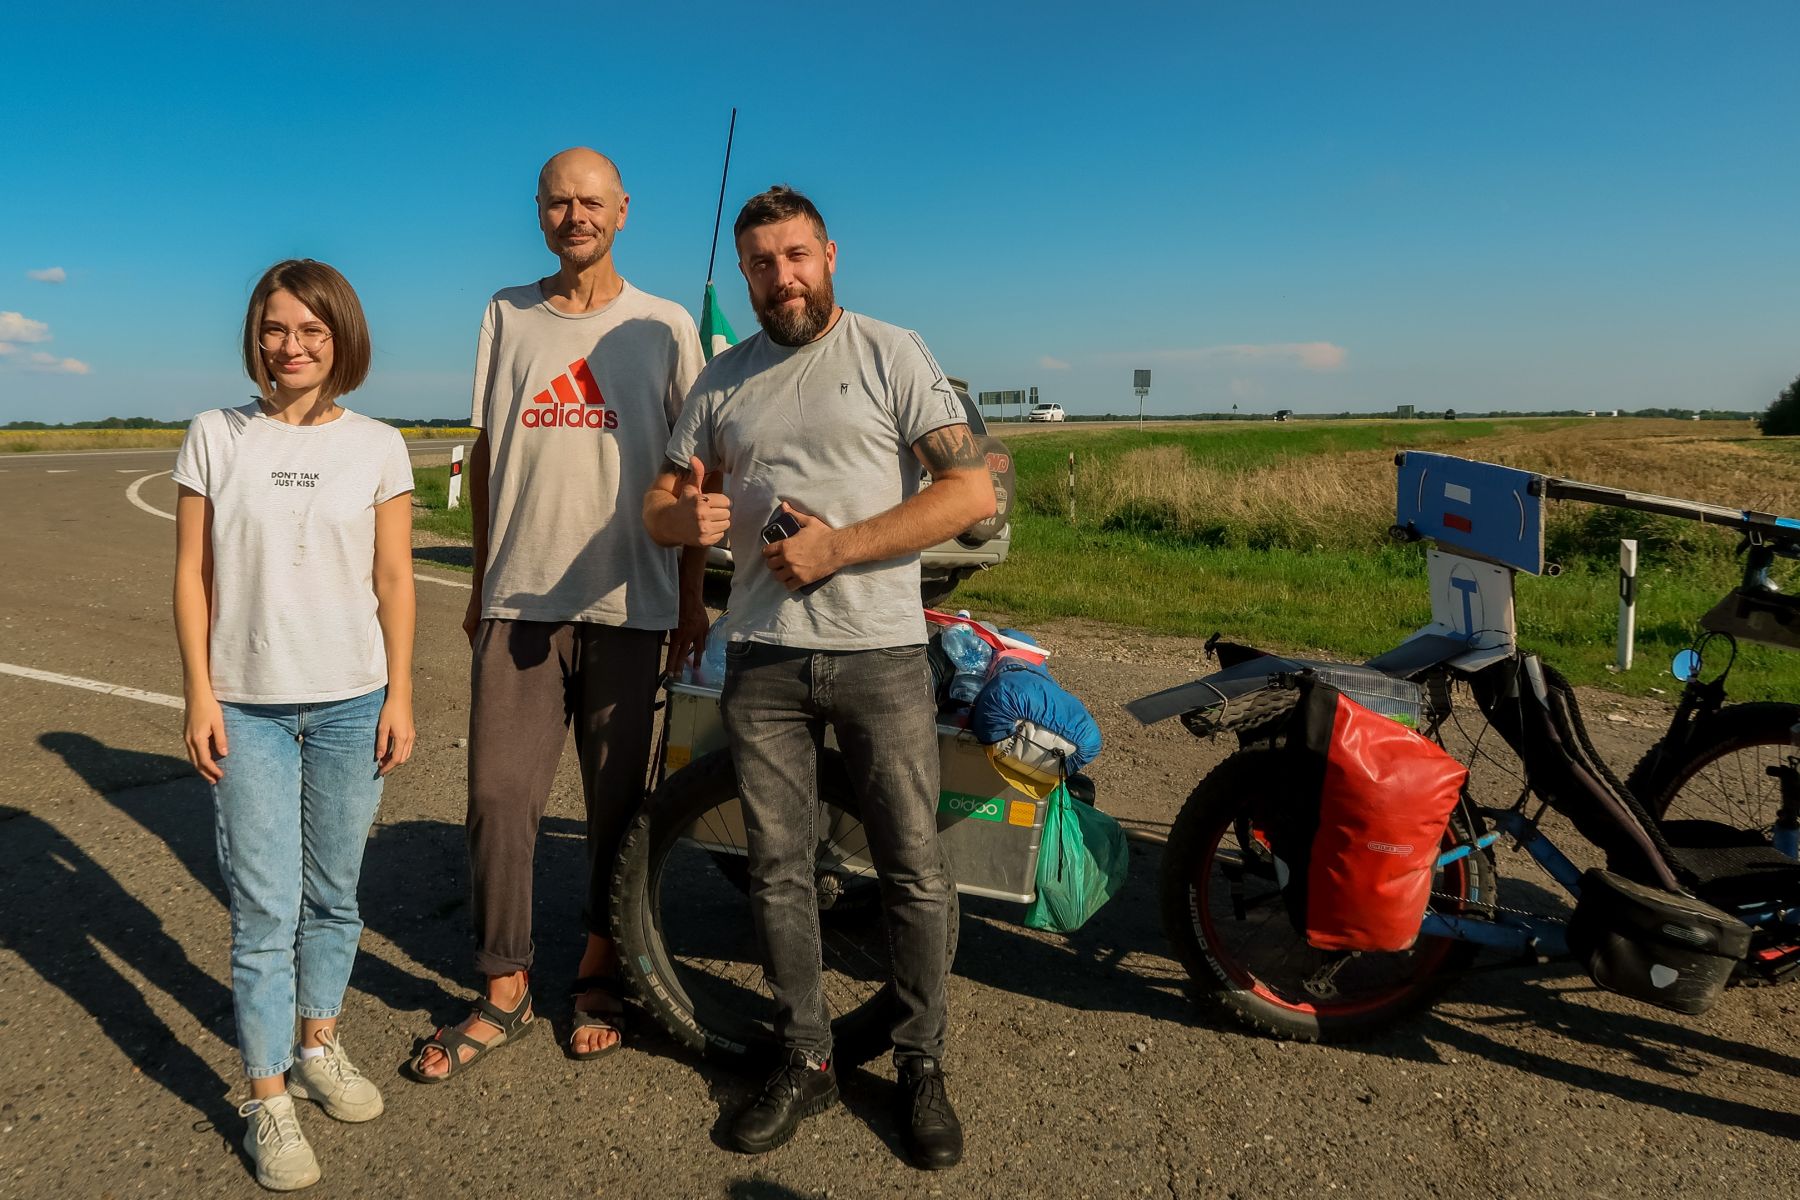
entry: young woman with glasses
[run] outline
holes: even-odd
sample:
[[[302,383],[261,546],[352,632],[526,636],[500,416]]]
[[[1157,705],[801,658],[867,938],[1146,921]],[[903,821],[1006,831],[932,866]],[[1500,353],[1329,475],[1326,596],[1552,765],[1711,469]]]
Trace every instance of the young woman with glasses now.
[[[411,678],[415,614],[411,553],[411,468],[398,432],[339,404],[367,375],[372,350],[356,293],[334,268],[311,260],[288,260],[269,268],[252,292],[243,332],[243,363],[259,394],[250,404],[204,412],[191,422],[172,476],[179,486],[174,620],[183,662],[188,756],[213,790],[219,861],[230,899],[232,985],[239,1049],[250,1087],[245,1144],[263,1186],[286,1191],[316,1183],[320,1169],[295,1115],[294,1099],[313,1099],[337,1120],[366,1121],[382,1112],[382,1095],[345,1055],[335,1029],[362,927],[356,893],[364,850],[386,774],[409,758],[414,743]]]

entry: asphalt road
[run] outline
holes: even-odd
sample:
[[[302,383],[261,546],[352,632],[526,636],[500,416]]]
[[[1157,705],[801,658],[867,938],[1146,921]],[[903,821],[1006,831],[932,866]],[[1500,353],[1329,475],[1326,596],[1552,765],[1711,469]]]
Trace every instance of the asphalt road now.
[[[719,1148],[716,1129],[750,1084],[675,1048],[640,1021],[628,1052],[589,1065],[568,1062],[543,1032],[450,1085],[422,1088],[394,1073],[416,1037],[458,1014],[470,977],[462,834],[467,667],[459,578],[422,563],[419,594],[418,753],[390,782],[364,870],[365,936],[342,1026],[348,1048],[385,1090],[389,1111],[371,1126],[339,1126],[309,1107],[301,1115],[326,1171],[316,1196],[1014,1197],[1221,1196],[1767,1195],[1800,1176],[1800,988],[1734,991],[1707,1017],[1682,1019],[1598,991],[1563,964],[1471,975],[1434,1010],[1354,1048],[1299,1047],[1249,1035],[1192,1006],[1154,914],[1155,847],[1134,847],[1133,884],[1080,933],[1066,938],[1022,930],[1013,906],[968,900],[952,994],[952,1091],[968,1127],[968,1161],[954,1172],[922,1177],[899,1162],[886,1110],[890,1067],[847,1073],[844,1105],[806,1124],[794,1144],[754,1161]],[[236,1150],[243,1090],[232,1045],[226,937],[208,794],[181,757],[179,709],[0,670],[0,1198],[258,1195]],[[168,610],[173,523],[133,503],[172,512],[171,451],[0,457],[0,663],[173,697],[181,691]],[[1045,630],[1062,678],[1097,712],[1110,746],[1094,770],[1103,803],[1144,828],[1166,823],[1218,753],[1171,727],[1135,730],[1117,703],[1188,676],[1197,646],[1083,626]],[[579,805],[572,762],[564,761],[539,857],[538,994],[544,1015],[560,1018],[579,940]],[[1647,742],[1656,713],[1625,707],[1603,750],[1628,756]],[[1529,878],[1530,866],[1504,856],[1504,879]],[[446,460],[441,443],[417,447],[415,462]]]

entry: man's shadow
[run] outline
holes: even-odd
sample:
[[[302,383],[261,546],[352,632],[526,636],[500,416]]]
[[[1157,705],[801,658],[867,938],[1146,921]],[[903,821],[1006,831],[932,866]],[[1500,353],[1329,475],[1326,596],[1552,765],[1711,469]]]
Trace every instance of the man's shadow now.
[[[137,984],[108,962],[102,947],[194,1015],[200,1023],[231,1043],[232,1003],[228,989],[192,963],[181,945],[165,931],[161,917],[134,897],[71,840],[39,817],[12,806],[0,806],[0,838],[6,843],[9,870],[0,889],[0,944],[20,956],[35,972],[89,1012],[96,1029],[111,1039],[138,1069],[220,1127],[235,1118],[225,1081],[193,1048],[176,1037],[145,1000]]]

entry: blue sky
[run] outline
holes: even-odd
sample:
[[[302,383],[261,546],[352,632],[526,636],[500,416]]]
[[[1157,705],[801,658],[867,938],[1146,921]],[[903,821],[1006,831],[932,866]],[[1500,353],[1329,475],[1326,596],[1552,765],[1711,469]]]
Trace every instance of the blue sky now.
[[[374,374],[350,406],[383,416],[465,414],[475,332],[487,295],[553,268],[533,221],[534,172],[555,149],[589,143],[620,162],[633,205],[615,254],[628,279],[698,310],[729,109],[740,109],[726,211],[771,182],[788,181],[816,198],[839,244],[838,298],[850,307],[921,331],[947,369],[986,390],[1033,386],[1074,412],[1135,411],[1131,369],[1154,370],[1149,412],[1386,409],[1397,403],[1461,409],[1678,406],[1760,408],[1800,371],[1799,6],[1786,3],[977,5],[476,5],[12,4],[0,48],[0,347],[0,420],[186,415],[248,396],[235,351],[243,304],[258,273],[283,256],[315,256],[341,268],[364,297],[377,348]],[[715,278],[739,334],[754,330],[726,230]]]

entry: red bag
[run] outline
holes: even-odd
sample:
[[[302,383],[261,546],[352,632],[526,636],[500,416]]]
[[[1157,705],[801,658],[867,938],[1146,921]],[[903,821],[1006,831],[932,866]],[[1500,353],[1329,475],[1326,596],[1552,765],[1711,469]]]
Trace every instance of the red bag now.
[[[1357,704],[1331,686],[1313,682],[1301,706],[1300,742],[1322,771],[1318,791],[1318,821],[1306,865],[1305,933],[1310,945],[1325,950],[1402,951],[1414,945],[1429,899],[1432,875],[1440,843],[1469,772],[1437,744],[1394,721]]]

